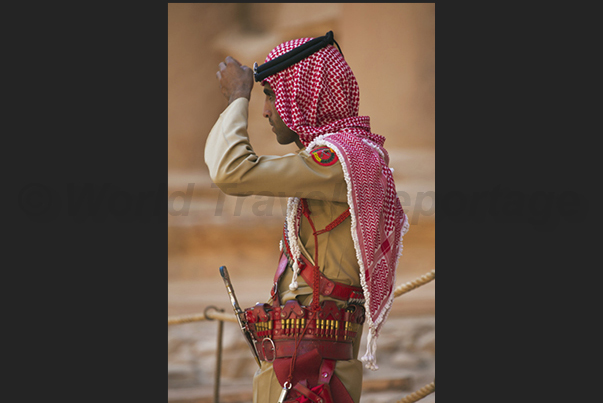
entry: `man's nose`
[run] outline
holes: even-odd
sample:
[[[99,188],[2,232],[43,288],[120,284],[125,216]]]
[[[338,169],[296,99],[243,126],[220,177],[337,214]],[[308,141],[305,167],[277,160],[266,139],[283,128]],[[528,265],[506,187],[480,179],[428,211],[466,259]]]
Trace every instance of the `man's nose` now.
[[[263,117],[268,118],[272,117],[271,116],[271,111],[268,102],[265,102],[263,110]]]

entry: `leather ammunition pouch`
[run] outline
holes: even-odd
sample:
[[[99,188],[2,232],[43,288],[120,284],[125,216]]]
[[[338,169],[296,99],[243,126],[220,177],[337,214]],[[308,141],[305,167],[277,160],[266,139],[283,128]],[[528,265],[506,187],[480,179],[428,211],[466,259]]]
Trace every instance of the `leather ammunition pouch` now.
[[[291,357],[295,349],[295,343],[303,332],[303,337],[298,345],[298,353],[316,348],[324,358],[339,360],[347,360],[352,359],[352,343],[360,327],[364,323],[365,315],[363,306],[352,304],[345,308],[338,308],[334,301],[322,301],[319,313],[312,312],[309,307],[301,306],[296,300],[291,300],[280,306],[275,306],[257,303],[254,307],[245,310],[245,317],[247,329],[252,335],[260,359],[271,362],[278,358]]]

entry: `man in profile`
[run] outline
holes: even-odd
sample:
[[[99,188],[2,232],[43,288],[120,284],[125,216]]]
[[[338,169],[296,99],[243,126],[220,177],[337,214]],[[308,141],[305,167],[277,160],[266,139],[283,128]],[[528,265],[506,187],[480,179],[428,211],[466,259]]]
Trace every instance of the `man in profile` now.
[[[212,180],[228,195],[278,194],[289,198],[280,249],[280,257],[268,302],[248,309],[244,313],[262,364],[253,379],[253,403],[317,401],[343,403],[359,402],[362,383],[362,362],[370,369],[376,369],[376,339],[392,305],[397,263],[402,250],[402,237],[408,229],[408,221],[397,195],[383,136],[371,132],[369,116],[359,116],[359,90],[357,82],[330,30],[324,37],[291,40],[278,45],[267,56],[264,63],[251,69],[229,56],[220,64],[216,77],[228,104],[211,131],[206,143],[205,158]],[[248,107],[254,80],[263,86],[265,97],[263,112],[280,144],[296,143],[299,151],[282,156],[259,156],[254,153],[247,134]],[[364,322],[368,325],[367,351],[359,361],[358,356]]]

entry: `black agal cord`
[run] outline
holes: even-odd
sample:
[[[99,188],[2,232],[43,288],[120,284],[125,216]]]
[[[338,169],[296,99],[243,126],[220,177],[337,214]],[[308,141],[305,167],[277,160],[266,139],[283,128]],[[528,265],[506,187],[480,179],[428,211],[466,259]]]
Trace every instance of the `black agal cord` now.
[[[339,46],[333,37],[333,32],[329,31],[325,36],[315,38],[274,59],[267,62],[258,67],[257,63],[254,63],[254,77],[256,82],[260,82],[265,78],[287,68],[330,44],[335,43],[343,57],[343,54]]]

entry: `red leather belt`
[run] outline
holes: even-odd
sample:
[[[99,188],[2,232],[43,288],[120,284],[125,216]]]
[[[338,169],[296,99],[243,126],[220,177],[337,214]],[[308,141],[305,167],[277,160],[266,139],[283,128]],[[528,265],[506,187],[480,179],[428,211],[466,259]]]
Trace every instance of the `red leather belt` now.
[[[342,342],[328,341],[310,340],[302,339],[297,348],[297,354],[301,355],[316,349],[323,359],[344,360],[349,360],[353,358],[353,346],[351,342]],[[279,358],[283,358],[292,357],[295,352],[296,340],[272,340],[267,338],[263,340],[255,342],[256,347],[260,360],[271,362]]]
[[[320,284],[319,291],[321,295],[335,298],[341,300],[347,301],[351,299],[355,299],[359,300],[364,298],[362,288],[346,285],[342,283],[330,280],[321,273],[320,274]],[[307,259],[301,254],[302,266],[300,272],[301,277],[310,285],[314,284],[314,272],[313,267]]]
[[[320,272],[320,284],[319,291],[321,295],[330,297],[345,301],[360,303],[364,303],[363,291],[361,287],[356,287],[333,281],[329,279]],[[300,269],[300,274],[309,286],[313,284],[314,272],[313,267],[303,254],[300,257],[301,262]],[[288,258],[286,254],[282,253],[280,258],[278,267],[274,280],[275,284],[287,267]],[[273,290],[273,297],[274,295],[274,288]]]

